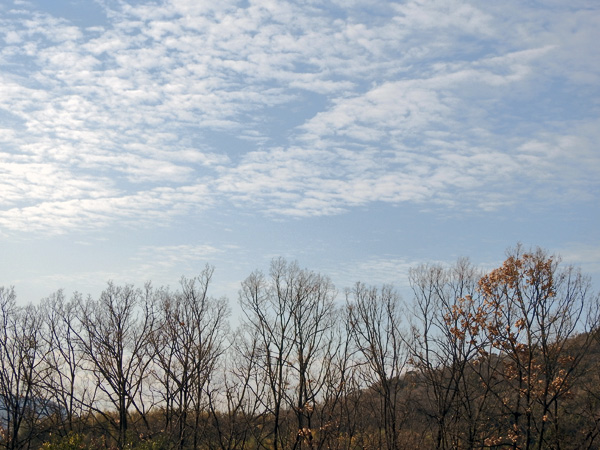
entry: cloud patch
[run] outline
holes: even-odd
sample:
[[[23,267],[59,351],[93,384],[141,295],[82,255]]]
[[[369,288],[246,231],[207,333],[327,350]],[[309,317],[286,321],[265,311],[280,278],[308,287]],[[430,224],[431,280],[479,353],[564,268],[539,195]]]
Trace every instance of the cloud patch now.
[[[189,211],[214,207],[241,209],[278,217],[307,217],[340,214],[378,201],[396,205],[405,202],[452,210],[485,212],[531,201],[597,201],[599,158],[592,144],[598,140],[597,105],[600,58],[596,58],[599,8],[589,4],[533,8],[515,1],[508,6],[451,1],[367,2],[357,0],[350,3],[236,2],[171,1],[100,2],[105,14],[102,23],[91,27],[20,1],[4,7],[0,23],[0,162],[0,228],[61,234],[74,229],[94,229],[120,224],[155,225],[183,218]]]

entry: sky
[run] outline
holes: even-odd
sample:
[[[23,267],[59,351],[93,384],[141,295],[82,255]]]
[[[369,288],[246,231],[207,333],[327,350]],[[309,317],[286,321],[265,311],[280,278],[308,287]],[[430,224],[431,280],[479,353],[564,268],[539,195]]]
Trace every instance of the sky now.
[[[208,264],[215,268],[211,294],[228,297],[235,312],[240,283],[256,269],[267,273],[271,259],[281,256],[330,277],[340,293],[359,281],[372,285],[388,283],[408,293],[407,270],[422,263],[451,264],[464,255],[483,268],[497,267],[505,258],[505,250],[518,244],[544,247],[600,282],[600,3],[595,0],[502,1],[414,0],[1,0],[0,13],[0,286],[14,286],[20,302],[36,302],[59,289],[97,296],[108,283],[177,287],[180,277],[194,277]]]

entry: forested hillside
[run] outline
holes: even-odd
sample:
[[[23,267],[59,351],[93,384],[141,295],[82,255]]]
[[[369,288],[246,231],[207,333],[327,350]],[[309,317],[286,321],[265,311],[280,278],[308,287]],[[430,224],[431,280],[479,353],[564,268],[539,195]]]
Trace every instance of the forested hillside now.
[[[452,449],[456,448],[573,449],[600,448],[600,373],[599,298],[587,277],[542,249],[526,250],[517,245],[499,268],[484,272],[462,258],[452,266],[420,265],[409,272],[413,296],[402,300],[393,287],[359,283],[343,292],[337,291],[327,276],[303,268],[283,259],[274,259],[268,272],[255,271],[242,282],[238,300],[242,313],[239,327],[230,327],[230,300],[211,296],[212,267],[207,267],[195,278],[184,278],[177,289],[108,284],[98,299],[77,294],[67,299],[60,290],[38,303],[20,307],[13,288],[0,288],[0,446],[9,449],[139,448],[144,449]]]

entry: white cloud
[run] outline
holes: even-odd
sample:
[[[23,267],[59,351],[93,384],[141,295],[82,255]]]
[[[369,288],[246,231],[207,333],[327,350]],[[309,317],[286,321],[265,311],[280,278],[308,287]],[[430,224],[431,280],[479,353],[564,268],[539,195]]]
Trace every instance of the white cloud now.
[[[437,33],[450,29],[455,32],[483,35],[489,34],[493,22],[491,17],[480,9],[465,2],[444,0],[438,1],[426,1],[418,0],[394,5],[397,15],[394,20],[403,27],[420,30],[433,30]]]
[[[593,276],[596,281],[596,286],[598,286],[598,276],[600,276],[600,245],[594,245],[572,242],[558,252],[565,264],[572,264],[580,268],[585,275],[589,276]]]
[[[497,241],[522,234],[533,221],[538,228],[547,211],[581,208],[584,223],[597,217],[600,125],[597,112],[600,61],[598,50],[600,7],[587,0],[545,3],[412,0],[401,2],[354,0],[325,2],[164,0],[97,1],[107,14],[90,22],[60,18],[59,8],[50,1],[39,12],[33,2],[9,2],[0,6],[0,233],[6,242],[38,240],[65,243],[73,235],[116,236],[128,241],[119,251],[119,268],[78,267],[68,277],[33,267],[24,285],[45,282],[100,290],[108,279],[139,284],[147,279],[172,285],[182,273],[191,274],[205,260],[227,261],[229,277],[224,284],[234,293],[237,281],[255,267],[257,255],[302,254],[313,259],[312,242],[338,242],[347,258],[326,271],[342,289],[357,281],[402,284],[417,252],[444,253],[444,248],[380,254],[366,243],[373,221],[404,223],[406,212],[412,215],[418,229],[421,212],[435,210],[435,218],[462,216],[459,225],[448,219],[442,227],[500,223],[513,230],[495,229]],[[573,244],[567,259],[594,265],[594,251]],[[221,226],[234,241],[252,246],[232,253],[214,235]],[[291,229],[305,228],[315,235],[290,239]],[[556,234],[574,232],[557,217]],[[330,224],[344,226],[349,223],[346,234],[328,230]],[[121,246],[109,241],[88,251]],[[419,234],[420,246],[435,245]],[[312,243],[299,251],[296,240]],[[462,228],[455,236],[474,232]],[[509,227],[506,217],[517,217]],[[349,231],[356,225],[361,235]]]
[[[152,267],[152,271],[157,271],[167,268],[169,269],[178,266],[182,264],[186,265],[192,262],[196,267],[199,262],[206,261],[218,254],[223,252],[223,250],[210,245],[203,244],[199,245],[189,244],[182,244],[180,245],[154,246],[145,246],[140,248],[137,255],[131,258],[134,261],[138,261],[143,263],[142,271],[147,271],[147,268]]]
[[[331,276],[336,282],[336,286],[341,293],[346,289],[351,289],[358,282],[365,283],[372,286],[392,285],[396,288],[407,302],[411,300],[409,297],[411,294],[408,275],[410,269],[419,265],[423,261],[409,260],[388,255],[383,255],[379,256],[370,256],[360,260],[347,261],[340,265],[339,264],[334,267],[327,268],[327,274]]]
[[[431,0],[370,4],[378,14],[365,14],[363,2],[341,3],[329,10],[319,3],[260,2],[256,3],[170,1],[105,4],[109,21],[101,27],[80,28],[62,19],[24,9],[6,13],[0,21],[6,46],[0,50],[0,60],[9,63],[0,70],[0,110],[16,125],[0,130],[0,138],[5,145],[0,216],[8,228],[53,229],[104,226],[117,220],[153,222],[162,207],[167,218],[187,210],[196,197],[185,190],[201,188],[200,207],[231,201],[236,206],[251,205],[268,214],[303,216],[336,214],[372,202],[425,202],[487,210],[507,206],[532,193],[541,198],[553,178],[561,189],[572,184],[566,195],[589,190],[598,161],[590,143],[597,139],[596,120],[585,117],[573,122],[582,135],[568,130],[532,116],[512,129],[497,129],[498,121],[521,118],[511,102],[553,94],[539,91],[538,77],[560,79],[561,89],[573,83],[591,83],[599,74],[595,46],[597,10],[577,11],[530,10],[527,5],[512,4],[521,15],[493,5]],[[567,159],[575,148],[584,148],[573,161]],[[310,95],[319,99],[309,106]]]
[[[161,187],[146,191],[141,191],[131,194],[122,194],[118,196],[77,199],[72,199],[61,201],[41,201],[33,206],[17,207],[0,211],[0,227],[13,231],[25,230],[45,234],[60,234],[72,230],[82,230],[99,229],[118,222],[120,226],[148,226],[159,227],[167,225],[174,217],[209,207],[213,203],[205,185],[199,184],[173,188]]]

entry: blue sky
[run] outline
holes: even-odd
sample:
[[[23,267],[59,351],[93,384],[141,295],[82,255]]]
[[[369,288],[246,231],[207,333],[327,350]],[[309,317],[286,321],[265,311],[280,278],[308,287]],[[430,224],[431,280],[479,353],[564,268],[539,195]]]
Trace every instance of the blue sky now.
[[[502,262],[505,250],[518,242],[560,253],[566,262],[579,265],[597,281],[600,277],[600,147],[600,4],[596,1],[521,1],[485,2],[445,0],[386,1],[370,0],[221,0],[3,0],[0,9],[0,285],[14,285],[21,301],[35,302],[60,288],[97,295],[108,282],[176,286],[180,277],[197,275],[207,263],[215,266],[213,295],[227,295],[235,308],[239,283],[255,269],[267,270],[272,257],[283,256],[331,277],[340,292],[358,280],[371,284],[392,283],[405,292],[407,269],[423,262],[451,263],[463,255],[486,269]]]

